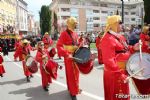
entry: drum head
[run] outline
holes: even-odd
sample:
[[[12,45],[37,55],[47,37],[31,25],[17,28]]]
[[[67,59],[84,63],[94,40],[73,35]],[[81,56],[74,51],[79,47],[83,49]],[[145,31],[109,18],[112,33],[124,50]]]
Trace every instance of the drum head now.
[[[31,66],[31,65],[34,60],[35,59],[31,56],[27,56],[26,61],[26,66]]]
[[[81,47],[76,51],[75,52],[73,56],[76,58],[79,58],[74,60],[78,63],[83,63],[81,64],[88,62],[90,58],[91,54],[90,50],[88,49],[90,48],[85,47]],[[77,60],[80,59],[82,60]]]
[[[136,53],[132,55],[129,59],[127,63],[126,68],[129,74],[132,75],[139,71],[140,69],[141,71],[132,77],[134,77],[134,78],[142,80],[145,80],[150,78],[150,54],[144,53],[142,53],[142,61],[140,61],[140,53]],[[141,68],[144,68],[142,71]]]

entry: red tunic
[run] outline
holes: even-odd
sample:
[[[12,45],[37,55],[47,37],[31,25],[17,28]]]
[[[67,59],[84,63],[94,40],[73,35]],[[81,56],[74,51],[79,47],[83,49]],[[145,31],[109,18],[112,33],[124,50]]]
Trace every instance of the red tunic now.
[[[137,88],[139,92],[140,93],[144,95],[149,94],[150,94],[150,79],[144,80],[140,80],[133,78],[133,80],[135,84],[135,85]],[[148,44],[150,37],[148,35],[141,33],[140,36],[140,38],[142,42],[142,52],[150,53],[150,49],[148,49]]]
[[[5,72],[5,70],[2,63],[3,63],[3,59],[1,55],[0,56],[0,74],[6,73]]]
[[[49,53],[47,51],[43,51],[43,52],[40,50],[38,50],[36,56],[36,62],[37,60],[40,64],[40,69],[42,81],[42,86],[45,87],[50,83],[52,83],[52,80],[50,74],[46,73],[45,69],[42,67],[46,67],[44,66],[43,65],[42,57],[45,53],[48,57],[49,58],[50,58],[47,53]]]
[[[22,61],[21,52],[21,43],[20,42],[16,42],[15,45],[15,49],[14,58],[16,61],[17,57],[19,57],[19,61]]]
[[[96,45],[98,53],[98,60],[99,64],[103,64],[102,58],[102,54],[101,50],[100,45],[101,38],[99,37],[97,37],[96,40]]]
[[[28,68],[26,66],[25,62],[26,64],[26,61],[25,60],[28,54],[29,56],[30,52],[30,51],[28,47],[29,46],[25,47],[21,46],[20,49],[20,55],[22,59],[21,58],[22,61],[24,73],[25,76],[29,76],[33,74],[28,70]]]
[[[148,35],[141,33],[140,36],[140,38],[142,42],[142,52],[150,53],[149,45],[150,39],[150,37]]]
[[[125,47],[120,41],[124,41],[124,38],[118,34],[116,34],[117,38],[114,35],[107,33],[106,34],[103,38],[101,42],[100,47],[102,51],[102,57],[104,65],[104,86],[105,100],[129,100],[130,98],[128,97],[123,99],[118,97],[119,94],[129,95],[129,87],[128,83],[123,83],[124,79],[125,81],[126,75],[125,70],[122,69],[121,71],[120,66],[118,66],[117,62],[123,61],[126,62],[130,56],[130,52],[123,53],[123,51]],[[118,39],[120,40],[117,40]],[[131,49],[132,51],[132,48]]]
[[[72,96],[73,95],[77,95],[79,92],[79,71],[77,67],[77,66],[73,60],[68,58],[68,55],[72,53],[70,52],[64,48],[64,44],[65,46],[72,45],[73,45],[73,41],[74,39],[74,42],[76,42],[78,38],[77,33],[70,31],[70,33],[72,37],[73,38],[71,38],[69,34],[68,35],[67,31],[63,31],[65,32],[62,32],[58,40],[57,45],[57,50],[61,57],[62,55],[64,58],[65,68],[66,72],[66,76],[68,89]],[[71,39],[74,38],[73,39],[73,40]]]

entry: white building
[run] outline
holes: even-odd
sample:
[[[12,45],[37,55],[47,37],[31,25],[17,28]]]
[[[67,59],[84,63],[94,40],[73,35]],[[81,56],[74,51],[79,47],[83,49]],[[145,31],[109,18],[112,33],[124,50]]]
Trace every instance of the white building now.
[[[28,13],[27,8],[27,3],[23,0],[17,0],[17,5],[16,9],[17,13],[17,22],[16,20],[17,24],[16,22],[17,31],[20,33],[18,34],[26,34],[28,30],[28,26],[27,17]]]
[[[28,23],[28,35],[34,35],[35,33],[35,27],[34,22],[35,24],[34,20],[34,16],[32,12],[30,11],[28,11],[28,19],[27,17]]]
[[[118,9],[120,16],[121,14],[122,8],[121,4],[121,0],[53,0],[53,1],[50,6],[50,10],[51,9],[57,13],[58,18],[60,26],[64,25],[65,21],[69,16],[73,16],[77,18],[79,23],[79,25],[77,31],[98,31],[102,29],[102,27],[106,25],[106,22],[107,16],[111,15],[116,14],[116,13]],[[124,24],[127,26],[129,26],[133,24],[135,25],[143,23],[142,22],[144,9],[143,0],[132,0],[126,1],[124,0]]]

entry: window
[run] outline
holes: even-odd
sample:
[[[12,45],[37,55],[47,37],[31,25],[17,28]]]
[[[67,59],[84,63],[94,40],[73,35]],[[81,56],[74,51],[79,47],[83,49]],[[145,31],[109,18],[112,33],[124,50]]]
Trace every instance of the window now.
[[[100,4],[101,7],[108,7],[108,5],[106,4]]]
[[[93,10],[93,13],[99,13],[99,10]]]
[[[129,15],[129,13],[127,12],[125,12],[125,15]]]
[[[107,11],[101,11],[101,13],[106,14],[109,12]]]
[[[64,12],[70,12],[70,9],[68,8],[61,8],[61,11]]]
[[[136,15],[136,12],[131,12],[131,15]]]
[[[131,18],[131,21],[135,21],[135,18]]]
[[[93,20],[100,20],[100,18],[98,17],[93,17]]]
[[[99,27],[99,24],[95,24],[92,26],[96,27]]]

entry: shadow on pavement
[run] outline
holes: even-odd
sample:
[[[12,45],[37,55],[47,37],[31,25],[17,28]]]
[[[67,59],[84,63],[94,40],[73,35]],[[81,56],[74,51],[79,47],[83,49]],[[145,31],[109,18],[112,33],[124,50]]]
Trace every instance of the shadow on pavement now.
[[[10,81],[0,82],[0,85],[13,84],[20,85],[28,83],[26,81],[26,79],[18,79],[20,80],[16,80]]]
[[[51,91],[49,88],[49,92],[45,92],[42,88],[43,87],[39,86],[37,87],[33,87],[25,89],[23,89],[15,91],[9,92],[9,94],[13,94],[17,96],[17,94],[26,94],[24,95],[28,98],[25,100],[71,100],[70,96],[67,90],[58,92],[56,93],[52,93],[51,95]]]

